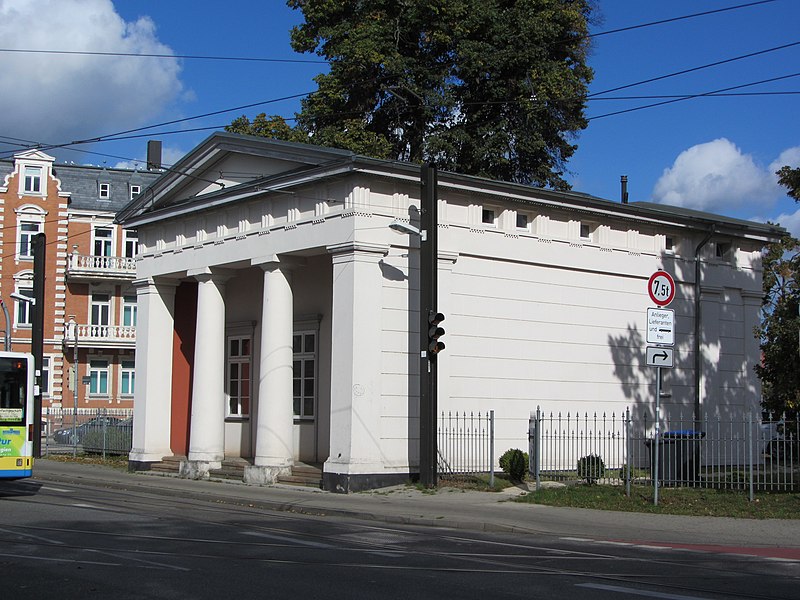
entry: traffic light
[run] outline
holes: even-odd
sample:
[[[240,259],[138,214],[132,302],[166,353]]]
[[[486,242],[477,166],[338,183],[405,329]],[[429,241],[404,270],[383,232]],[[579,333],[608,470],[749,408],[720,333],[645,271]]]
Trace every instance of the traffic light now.
[[[445,316],[442,313],[430,311],[428,317],[428,322],[429,326],[428,333],[428,352],[429,356],[435,355],[445,349],[445,344],[439,340],[445,334],[445,330],[438,325],[445,320]]]

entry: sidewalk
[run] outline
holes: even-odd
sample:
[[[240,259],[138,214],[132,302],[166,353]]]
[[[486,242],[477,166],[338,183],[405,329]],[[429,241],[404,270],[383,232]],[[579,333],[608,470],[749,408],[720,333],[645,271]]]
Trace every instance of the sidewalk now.
[[[74,482],[95,483],[109,487],[240,504],[256,508],[322,516],[339,516],[386,523],[406,524],[482,531],[539,534],[562,538],[578,538],[588,542],[619,543],[765,556],[800,561],[800,520],[763,520],[642,514],[543,506],[507,501],[522,490],[514,488],[502,493],[494,493],[448,489],[430,493],[403,486],[369,492],[345,495],[283,485],[263,486],[190,480],[138,473],[129,473],[104,466],[57,462],[39,459],[34,470],[34,480],[43,483]]]

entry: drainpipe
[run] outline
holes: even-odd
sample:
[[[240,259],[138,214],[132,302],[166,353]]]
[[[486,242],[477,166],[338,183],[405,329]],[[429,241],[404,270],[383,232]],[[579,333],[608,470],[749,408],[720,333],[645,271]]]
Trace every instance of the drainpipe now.
[[[700,386],[701,380],[701,368],[702,364],[701,355],[701,342],[700,338],[701,328],[700,312],[701,306],[701,270],[700,253],[702,249],[708,242],[716,231],[716,224],[712,224],[707,234],[696,248],[694,253],[695,269],[694,312],[694,368],[695,390],[694,413],[695,428],[699,425],[701,418]]]

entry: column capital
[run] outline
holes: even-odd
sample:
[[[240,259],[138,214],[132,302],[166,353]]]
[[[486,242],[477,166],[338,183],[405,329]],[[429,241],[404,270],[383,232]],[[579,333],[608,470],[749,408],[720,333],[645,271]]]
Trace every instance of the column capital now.
[[[224,283],[235,275],[235,270],[220,268],[204,267],[202,268],[187,270],[187,276],[195,279],[199,282],[210,281],[217,283]]]
[[[306,266],[306,259],[299,257],[284,255],[271,254],[252,258],[250,261],[251,266],[258,266],[265,270],[273,270],[278,268],[291,270]]]

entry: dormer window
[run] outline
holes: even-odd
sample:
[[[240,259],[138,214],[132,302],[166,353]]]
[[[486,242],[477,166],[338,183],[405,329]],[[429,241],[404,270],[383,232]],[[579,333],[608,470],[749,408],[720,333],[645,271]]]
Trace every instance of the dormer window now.
[[[110,183],[99,183],[99,199],[110,199]]]
[[[42,195],[42,168],[37,166],[24,166],[23,171],[23,192],[26,194]]]
[[[130,198],[131,200],[137,196],[141,193],[141,186],[139,185],[130,185]]]

